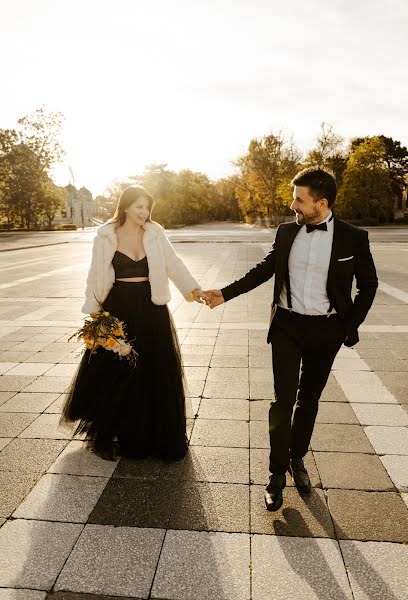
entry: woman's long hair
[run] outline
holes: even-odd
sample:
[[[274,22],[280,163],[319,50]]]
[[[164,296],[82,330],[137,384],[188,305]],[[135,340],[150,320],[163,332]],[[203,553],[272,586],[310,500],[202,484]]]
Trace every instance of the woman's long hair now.
[[[110,222],[117,223],[121,226],[123,225],[126,219],[126,209],[141,197],[147,198],[149,205],[149,216],[146,221],[148,222],[152,222],[151,215],[154,204],[154,200],[151,194],[143,187],[139,185],[134,185],[126,188],[122,193],[117,204],[114,214]]]

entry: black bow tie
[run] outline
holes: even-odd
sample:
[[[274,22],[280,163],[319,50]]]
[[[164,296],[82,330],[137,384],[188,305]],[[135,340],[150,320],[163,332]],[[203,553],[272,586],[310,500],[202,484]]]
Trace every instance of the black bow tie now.
[[[327,223],[325,222],[318,224],[306,224],[307,233],[309,233],[315,230],[327,231]]]

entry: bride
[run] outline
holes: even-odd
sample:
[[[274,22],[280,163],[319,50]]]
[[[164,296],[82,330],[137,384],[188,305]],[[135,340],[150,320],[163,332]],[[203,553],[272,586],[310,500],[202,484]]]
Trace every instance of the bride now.
[[[140,186],[132,186],[125,189],[120,198],[113,218],[99,228],[93,244],[92,261],[88,276],[82,313],[100,312],[99,299],[103,304],[103,309],[124,322],[126,335],[138,355],[136,368],[131,368],[125,359],[120,360],[115,353],[99,348],[89,359],[90,349],[86,350],[78,367],[62,411],[61,423],[77,422],[75,433],[87,433],[87,448],[106,459],[114,459],[116,452],[123,456],[138,458],[153,456],[168,460],[182,459],[187,450],[184,377],[179,344],[174,324],[167,305],[170,299],[169,277],[187,300],[202,302],[202,290],[172,246],[160,225],[150,219],[154,202],[147,190]]]

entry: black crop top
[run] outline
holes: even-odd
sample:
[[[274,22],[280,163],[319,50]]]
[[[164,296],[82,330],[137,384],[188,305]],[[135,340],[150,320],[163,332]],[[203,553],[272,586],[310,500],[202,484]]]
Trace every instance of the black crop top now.
[[[146,256],[139,260],[135,261],[125,254],[119,251],[116,251],[112,260],[112,264],[114,268],[116,279],[121,278],[148,277],[149,274],[147,258]]]

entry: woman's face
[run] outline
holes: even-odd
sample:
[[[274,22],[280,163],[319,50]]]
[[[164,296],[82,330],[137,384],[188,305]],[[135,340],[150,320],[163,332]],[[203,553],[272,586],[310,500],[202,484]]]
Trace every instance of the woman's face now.
[[[142,226],[144,225],[150,214],[149,201],[147,197],[141,196],[129,206],[126,211],[126,218],[131,220],[135,224]]]

